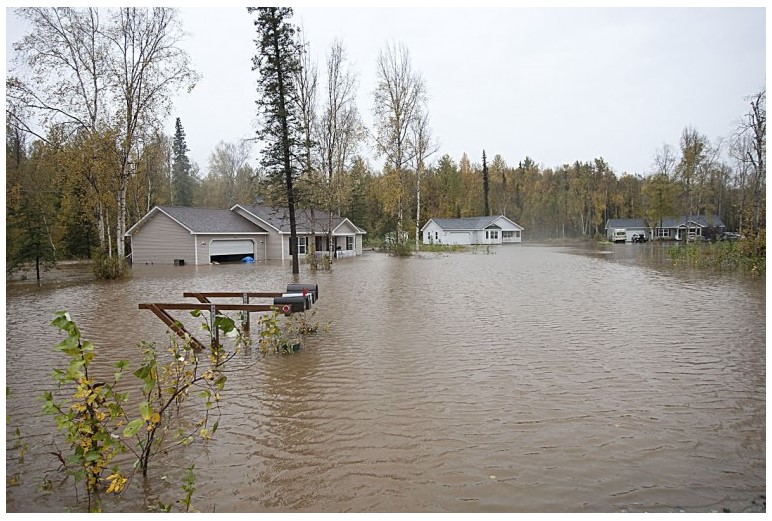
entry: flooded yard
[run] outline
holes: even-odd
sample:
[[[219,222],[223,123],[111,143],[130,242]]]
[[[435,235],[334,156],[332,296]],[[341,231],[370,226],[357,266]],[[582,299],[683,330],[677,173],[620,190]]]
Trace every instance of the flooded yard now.
[[[192,507],[203,512],[552,512],[758,511],[766,502],[765,280],[671,268],[660,244],[568,247],[526,244],[449,254],[426,254],[404,259],[371,252],[335,263],[332,271],[310,272],[304,265],[297,280],[286,263],[135,267],[131,280],[104,283],[65,275],[46,285],[12,282],[6,284],[6,409],[6,506],[8,512],[53,512],[84,509],[75,504],[72,482],[63,483],[51,450],[57,437],[52,419],[41,414],[38,396],[52,385],[51,370],[65,363],[53,347],[61,338],[49,324],[54,311],[68,309],[85,337],[96,344],[98,360],[139,359],[138,341],[164,342],[166,327],[139,302],[182,302],[184,291],[275,291],[295,281],[319,284],[316,320],[331,324],[330,330],[306,338],[304,349],[294,355],[260,354],[247,349],[231,360],[219,429],[210,443],[198,443],[156,459],[146,482],[136,475],[119,501],[104,501],[106,511],[138,512],[179,499],[185,468],[195,463],[196,486]],[[18,459],[16,427],[29,451]]]

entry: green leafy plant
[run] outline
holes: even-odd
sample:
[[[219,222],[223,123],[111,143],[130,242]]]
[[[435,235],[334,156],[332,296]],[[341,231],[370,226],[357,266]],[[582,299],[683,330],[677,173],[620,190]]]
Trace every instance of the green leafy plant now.
[[[195,485],[196,479],[194,471],[194,465],[192,465],[186,469],[186,474],[183,483],[182,488],[185,493],[185,495],[182,502],[185,507],[185,513],[190,512],[191,506],[191,500],[192,496],[196,489]]]
[[[95,356],[95,346],[82,338],[78,327],[66,311],[56,312],[52,325],[67,335],[56,347],[70,358],[66,369],[54,369],[54,377],[60,391],[66,390],[70,393],[66,398],[56,397],[50,390],[43,394],[43,411],[55,418],[59,430],[63,432],[70,449],[67,455],[58,454],[64,470],[83,486],[87,497],[89,511],[99,511],[101,507],[100,493],[122,493],[136,467],[146,477],[153,455],[199,439],[208,440],[215,434],[219,424],[219,402],[226,380],[223,367],[239,351],[228,352],[220,341],[214,342],[208,352],[193,349],[190,337],[183,340],[170,334],[166,359],[153,343],[139,343],[144,355],[142,365],[132,373],[141,383],[141,392],[135,415],[129,413],[129,393],[115,390],[129,363],[123,360],[115,363],[111,381],[96,381],[89,370]],[[240,336],[233,320],[223,316],[216,316],[212,324],[205,323],[203,328],[217,331],[213,338]],[[128,451],[136,457],[136,463],[130,472],[125,473],[111,463],[117,455]],[[192,396],[202,401],[201,415],[191,415],[192,407],[185,408],[185,415],[180,414],[182,405]]]
[[[55,369],[53,375],[59,389],[67,388],[71,394],[68,401],[57,401],[49,390],[43,394],[43,412],[54,416],[59,430],[63,431],[71,452],[63,459],[66,472],[74,477],[76,483],[82,483],[87,499],[89,511],[100,511],[99,492],[105,489],[109,492],[120,492],[127,480],[115,467],[107,477],[103,476],[114,457],[123,451],[124,445],[113,432],[125,417],[122,405],[128,399],[125,394],[113,392],[113,388],[120,379],[127,364],[124,360],[116,363],[112,383],[95,381],[89,371],[94,355],[94,347],[92,343],[81,339],[80,331],[67,312],[59,310],[51,324],[67,335],[56,348],[70,358],[66,369]]]

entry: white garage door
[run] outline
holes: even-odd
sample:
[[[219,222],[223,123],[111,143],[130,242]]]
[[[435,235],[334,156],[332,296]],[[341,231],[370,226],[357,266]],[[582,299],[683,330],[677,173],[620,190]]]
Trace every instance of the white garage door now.
[[[471,243],[470,236],[470,232],[451,232],[448,237],[448,243],[451,244],[467,245]]]
[[[210,257],[225,255],[254,255],[254,243],[250,240],[213,240],[210,245]]]

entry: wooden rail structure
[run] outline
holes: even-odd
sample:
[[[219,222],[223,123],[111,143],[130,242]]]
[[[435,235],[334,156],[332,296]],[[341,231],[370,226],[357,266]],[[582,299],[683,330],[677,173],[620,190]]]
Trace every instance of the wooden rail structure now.
[[[168,311],[172,310],[203,311],[210,311],[210,345],[215,346],[219,345],[219,329],[214,326],[215,317],[222,311],[240,311],[245,313],[243,328],[244,333],[248,334],[250,330],[250,313],[257,312],[271,312],[276,311],[288,316],[295,312],[302,312],[310,308],[310,304],[318,297],[318,289],[316,285],[290,284],[287,292],[184,292],[183,297],[192,297],[197,299],[199,303],[142,303],[138,305],[139,309],[147,309],[151,311],[175,333],[184,340],[189,338],[193,349],[200,350],[205,348],[203,343],[187,331],[182,323],[171,316]],[[243,299],[241,303],[217,303],[211,302],[210,298],[239,298]],[[250,304],[250,298],[273,298],[273,304]]]

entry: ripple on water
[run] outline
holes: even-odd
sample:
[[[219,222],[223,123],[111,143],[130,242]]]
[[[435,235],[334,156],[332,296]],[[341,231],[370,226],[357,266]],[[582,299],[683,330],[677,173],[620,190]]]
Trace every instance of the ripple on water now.
[[[158,493],[172,493],[191,460],[197,464],[196,508],[221,512],[286,511],[358,512],[577,511],[709,510],[718,500],[734,506],[765,490],[765,378],[764,291],[736,279],[697,281],[640,260],[619,259],[617,254],[583,255],[563,248],[523,246],[497,249],[494,255],[463,253],[398,260],[378,253],[338,262],[332,272],[304,272],[303,279],[321,284],[316,320],[333,324],[330,332],[309,337],[297,355],[260,357],[254,350],[242,352],[231,363],[216,440],[204,447],[200,443],[158,459],[170,485]],[[290,280],[285,265],[141,268],[130,281],[16,293],[7,300],[7,379],[12,391],[8,414],[36,444],[26,469],[42,474],[50,463],[42,456],[53,429],[34,412],[40,406],[31,398],[49,378],[50,368],[61,361],[51,348],[58,336],[47,326],[53,309],[70,309],[88,336],[110,356],[131,357],[139,339],[163,340],[164,326],[136,303],[180,298],[183,291],[279,289]],[[57,510],[56,504],[35,502],[40,495],[29,482],[10,495],[9,511]],[[141,511],[149,497],[136,493],[117,507],[125,511]],[[6,457],[9,474],[18,467]]]

